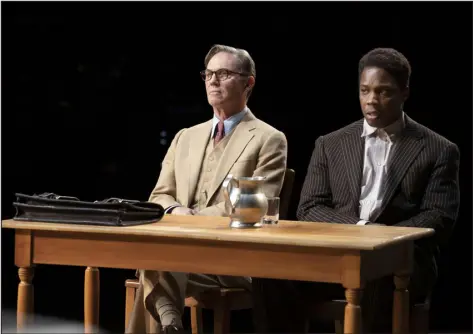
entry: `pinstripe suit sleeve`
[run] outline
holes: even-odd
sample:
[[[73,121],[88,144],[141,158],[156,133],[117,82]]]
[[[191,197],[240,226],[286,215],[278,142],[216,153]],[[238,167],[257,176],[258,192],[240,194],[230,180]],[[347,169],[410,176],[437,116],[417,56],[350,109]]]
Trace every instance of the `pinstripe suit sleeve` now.
[[[303,186],[297,213],[297,219],[304,221],[327,222],[350,224],[356,224],[360,219],[339,213],[333,208],[329,173],[327,159],[324,150],[324,139],[322,135],[316,140],[314,149]]]
[[[421,227],[434,228],[438,232],[446,230],[447,234],[452,229],[453,225],[457,218],[459,207],[460,198],[459,179],[459,169],[460,155],[458,147],[454,144],[450,144],[440,154],[429,180],[422,202],[420,209],[420,213],[407,220],[394,224],[396,226]]]

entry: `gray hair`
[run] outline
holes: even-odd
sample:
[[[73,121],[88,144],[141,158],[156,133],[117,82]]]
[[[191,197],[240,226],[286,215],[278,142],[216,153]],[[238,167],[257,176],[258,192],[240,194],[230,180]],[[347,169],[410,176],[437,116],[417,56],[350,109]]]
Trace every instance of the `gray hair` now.
[[[256,74],[255,63],[251,56],[246,50],[224,45],[216,44],[215,43],[209,51],[206,56],[204,62],[206,68],[211,59],[218,53],[223,52],[231,54],[236,56],[240,63],[239,70],[244,73],[256,78]],[[248,91],[247,100],[251,94],[253,87]]]

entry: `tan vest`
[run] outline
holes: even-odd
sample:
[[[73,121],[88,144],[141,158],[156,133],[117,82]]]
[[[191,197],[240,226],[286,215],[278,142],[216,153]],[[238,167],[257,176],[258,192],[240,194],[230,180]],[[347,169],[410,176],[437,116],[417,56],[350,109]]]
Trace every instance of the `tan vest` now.
[[[199,211],[205,208],[209,194],[209,189],[213,177],[215,173],[221,157],[223,154],[227,144],[233,133],[234,129],[227,135],[214,147],[214,142],[213,138],[209,138],[200,169],[199,178],[193,201],[191,204],[190,208]]]

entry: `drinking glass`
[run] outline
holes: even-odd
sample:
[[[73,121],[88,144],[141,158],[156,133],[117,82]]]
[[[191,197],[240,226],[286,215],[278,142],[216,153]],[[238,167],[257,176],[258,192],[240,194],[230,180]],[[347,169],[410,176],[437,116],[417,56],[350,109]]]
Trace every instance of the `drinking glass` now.
[[[280,198],[278,197],[267,198],[268,202],[268,209],[266,215],[262,218],[263,224],[277,224],[279,220],[279,206]]]

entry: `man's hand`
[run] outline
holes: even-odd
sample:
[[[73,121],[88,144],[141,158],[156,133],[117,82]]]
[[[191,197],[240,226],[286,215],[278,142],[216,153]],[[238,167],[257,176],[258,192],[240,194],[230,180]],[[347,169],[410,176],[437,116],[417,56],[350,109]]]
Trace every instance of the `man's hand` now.
[[[173,215],[194,215],[195,211],[191,209],[186,207],[177,207],[173,209],[171,213]]]

